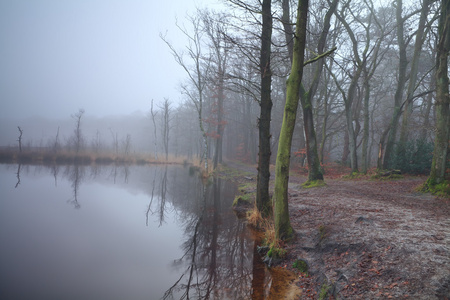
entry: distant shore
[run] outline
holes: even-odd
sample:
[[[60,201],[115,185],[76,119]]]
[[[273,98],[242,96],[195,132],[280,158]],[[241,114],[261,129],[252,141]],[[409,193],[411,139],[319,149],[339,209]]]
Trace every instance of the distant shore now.
[[[166,159],[164,155],[156,159],[152,154],[120,154],[96,152],[87,152],[83,151],[78,153],[64,150],[58,151],[36,149],[20,151],[13,149],[0,149],[0,163],[40,164],[80,164],[84,165],[97,164],[104,164],[102,165],[113,164],[182,164],[193,163],[192,160],[188,161],[187,157],[181,156],[175,157],[171,155]]]

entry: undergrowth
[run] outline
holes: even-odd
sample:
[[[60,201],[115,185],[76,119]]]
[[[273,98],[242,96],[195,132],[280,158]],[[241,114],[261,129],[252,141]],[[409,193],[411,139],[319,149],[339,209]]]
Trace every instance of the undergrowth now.
[[[303,189],[304,188],[310,188],[321,187],[326,186],[326,183],[322,180],[317,180],[309,181],[309,180],[302,184]]]
[[[296,259],[298,260],[295,260],[292,266],[296,269],[300,271],[303,274],[308,275],[308,265],[306,261],[301,259]]]
[[[255,206],[251,211],[247,212],[247,220],[249,225],[258,230],[264,232],[264,237],[262,241],[262,246],[267,246],[269,249],[267,253],[267,257],[277,259],[286,257],[287,252],[284,246],[284,242],[281,240],[276,238],[275,229],[274,225],[272,220],[263,217]]]
[[[444,181],[441,183],[437,184],[433,184],[429,182],[429,180],[422,185],[420,185],[417,189],[417,191],[426,193],[430,193],[437,196],[444,197],[450,197],[450,182],[448,181]]]

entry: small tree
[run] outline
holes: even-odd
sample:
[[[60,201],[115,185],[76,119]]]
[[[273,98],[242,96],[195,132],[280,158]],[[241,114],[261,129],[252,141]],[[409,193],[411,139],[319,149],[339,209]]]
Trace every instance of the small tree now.
[[[18,128],[18,129],[20,133],[18,138],[19,146],[19,152],[22,152],[22,139],[23,131],[19,125]]]
[[[125,156],[129,155],[131,147],[131,135],[129,134],[127,134],[125,139],[124,139],[122,143],[123,145],[124,154]]]
[[[157,152],[158,154],[157,145],[157,134],[156,123],[155,119],[157,114],[157,111],[154,111],[153,106],[153,98],[151,101],[151,109],[150,111],[153,124],[154,132],[154,156],[156,161],[158,158]]]
[[[118,133],[113,131],[110,127],[109,129],[112,136],[113,142],[113,146],[114,152],[117,156],[118,154],[119,148],[118,137]]]
[[[168,159],[169,147],[169,141],[170,123],[171,111],[172,111],[171,107],[171,103],[168,98],[164,98],[164,101],[161,107],[162,111],[162,115],[163,119],[162,120],[163,124],[162,129],[163,144],[166,158],[167,161]]]
[[[160,35],[161,39],[168,45],[175,60],[184,70],[188,76],[192,89],[185,85],[182,86],[182,91],[192,102],[195,105],[198,117],[199,128],[202,134],[202,142],[203,146],[202,153],[202,159],[206,172],[208,169],[208,161],[207,157],[208,151],[208,144],[207,133],[204,127],[203,115],[204,97],[205,90],[207,86],[207,80],[210,70],[210,59],[205,59],[202,51],[203,43],[203,34],[205,33],[201,26],[201,19],[198,15],[197,17],[190,17],[189,20],[194,31],[190,34],[186,29],[177,25],[179,29],[188,40],[187,51],[186,55],[182,52],[176,50],[171,43],[167,40],[165,36]],[[188,57],[192,64],[185,61],[185,56]]]
[[[75,126],[73,140],[74,145],[76,153],[79,153],[83,146],[84,140],[81,129],[81,119],[84,113],[85,113],[84,109],[79,109],[78,113],[70,116],[74,119],[75,119]]]
[[[53,151],[56,153],[58,151],[59,147],[59,132],[60,128],[58,125],[57,131],[53,145]]]

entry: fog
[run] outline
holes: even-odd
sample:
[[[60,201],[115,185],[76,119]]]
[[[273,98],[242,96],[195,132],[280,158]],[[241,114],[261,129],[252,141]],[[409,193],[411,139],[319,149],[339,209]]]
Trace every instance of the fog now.
[[[88,115],[99,117],[114,115],[127,115],[137,111],[144,112],[149,110],[151,98],[157,100],[167,97],[173,101],[180,101],[179,85],[183,75],[164,42],[159,37],[159,33],[168,34],[177,47],[183,47],[183,43],[176,43],[179,33],[175,25],[175,20],[184,18],[187,13],[193,13],[198,6],[217,6],[216,0],[183,0],[165,1],[117,0],[69,1],[47,0],[1,0],[0,5],[0,95],[1,102],[0,119],[24,119],[30,117],[42,117],[56,119],[66,119],[80,108],[85,109]]]

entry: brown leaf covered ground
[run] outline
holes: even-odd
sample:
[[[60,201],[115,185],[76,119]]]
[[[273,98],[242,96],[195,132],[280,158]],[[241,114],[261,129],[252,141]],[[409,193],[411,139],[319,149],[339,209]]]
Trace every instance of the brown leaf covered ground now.
[[[321,292],[327,291],[327,299],[450,299],[450,199],[415,192],[415,188],[426,180],[426,177],[410,177],[389,181],[372,180],[368,178],[348,180],[338,176],[333,179],[325,177],[326,186],[306,189],[301,186],[307,177],[293,173],[290,178],[289,193],[289,204],[291,223],[296,233],[294,240],[286,246],[288,250],[287,258],[281,264],[291,270],[295,259],[303,259],[308,263],[309,269],[308,275],[299,274],[300,280],[296,283],[302,290],[301,299],[318,299]],[[243,165],[232,165],[242,170]]]
[[[340,299],[445,299],[450,297],[450,200],[414,192],[414,188],[423,182],[426,178],[407,178],[402,180],[387,181],[328,179],[325,187],[304,189],[299,185],[300,181],[291,183],[290,194],[290,213],[292,225],[298,236],[289,247],[289,259],[303,258],[307,261],[316,284],[329,283],[329,294]]]

